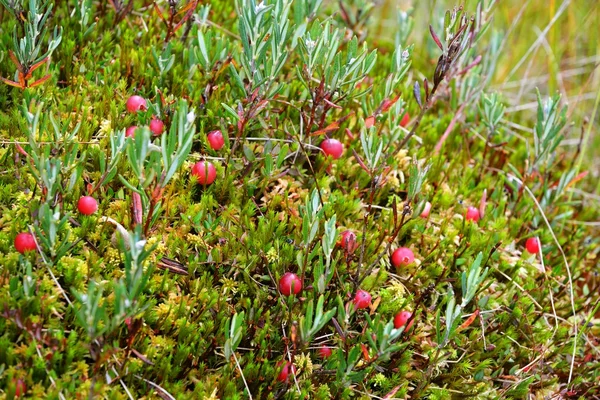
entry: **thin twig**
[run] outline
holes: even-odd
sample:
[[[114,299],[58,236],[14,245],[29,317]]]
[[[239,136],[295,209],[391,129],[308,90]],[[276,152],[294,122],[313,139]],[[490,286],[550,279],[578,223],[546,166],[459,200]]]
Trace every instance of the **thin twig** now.
[[[244,384],[248,393],[249,399],[251,400],[253,399],[251,393],[251,392],[246,380],[241,367],[234,352],[232,352],[232,354],[236,363],[237,367],[239,371]]]
[[[138,375],[133,375],[137,378],[147,383],[152,386],[163,394],[167,396],[170,400],[176,400],[174,396],[173,396],[163,388],[159,385]]]

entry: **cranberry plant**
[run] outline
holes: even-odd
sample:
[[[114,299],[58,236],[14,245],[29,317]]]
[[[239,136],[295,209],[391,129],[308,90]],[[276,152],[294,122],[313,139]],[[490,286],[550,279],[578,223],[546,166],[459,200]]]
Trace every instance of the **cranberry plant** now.
[[[0,0],[1,66],[0,115],[0,397],[47,398],[279,399],[422,398],[593,398],[598,395],[599,288],[598,187],[591,151],[596,147],[597,112],[572,97],[597,81],[575,79],[595,56],[570,61],[557,51],[555,62],[533,63],[538,44],[554,50],[558,40],[547,32],[535,36],[531,51],[511,40],[530,23],[521,19],[537,1],[528,2],[517,14],[490,0],[454,4],[407,1],[414,9],[388,1],[255,0],[167,1],[116,0],[78,3]],[[595,21],[594,4],[570,10],[569,20]],[[591,50],[597,38],[573,36],[574,48]],[[569,68],[553,86],[552,69]]]

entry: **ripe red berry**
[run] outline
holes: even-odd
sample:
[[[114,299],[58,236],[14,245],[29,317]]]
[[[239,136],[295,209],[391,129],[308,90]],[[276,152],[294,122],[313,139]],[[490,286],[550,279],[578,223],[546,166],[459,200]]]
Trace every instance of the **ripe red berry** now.
[[[220,150],[224,145],[224,139],[221,131],[219,130],[214,130],[216,131],[212,131],[207,134],[207,139],[211,148],[216,151]]]
[[[410,120],[410,116],[408,112],[406,112],[402,118],[400,122],[400,126],[402,127],[406,127],[408,124]]]
[[[216,177],[216,170],[213,164],[207,161],[196,162],[192,168],[192,175],[196,176],[199,184],[204,185],[210,185],[215,181]]]
[[[397,330],[401,327],[406,325],[407,321],[411,318],[412,315],[413,314],[407,311],[402,311],[398,313],[397,313],[395,317],[394,318],[394,326]],[[405,329],[406,330],[410,330],[414,322],[414,318],[408,325]]]
[[[400,247],[393,252],[391,259],[393,266],[397,268],[407,266],[414,262],[414,254],[411,249],[404,247]]]
[[[371,302],[371,295],[366,291],[362,290],[358,290],[355,295],[353,302],[355,306],[356,309],[363,309],[368,308]]]
[[[126,105],[127,110],[131,113],[135,113],[139,111],[143,111],[147,109],[147,105],[146,100],[142,97],[137,95],[133,95],[127,100]]]
[[[322,142],[320,146],[321,148],[327,156],[330,156],[334,159],[339,159],[343,152],[343,146],[341,142],[335,139],[327,139]]]
[[[528,252],[532,254],[539,254],[540,248],[541,246],[540,241],[538,237],[532,237],[527,239],[525,246]]]
[[[332,350],[331,348],[326,346],[321,346],[323,347],[319,348],[318,352],[321,358],[325,359],[331,356],[332,354]]]
[[[24,254],[25,252],[32,251],[36,250],[35,240],[32,234],[28,233],[19,233],[14,240],[14,244],[15,248],[19,253]]]
[[[295,295],[299,293],[302,289],[302,283],[300,279],[296,274],[290,272],[286,272],[280,279],[279,284],[279,289],[282,294],[286,296]]]
[[[281,369],[277,377],[277,380],[281,382],[287,382],[289,378],[290,373],[295,373],[296,371],[295,367],[292,363],[288,362],[279,362],[277,366],[281,366]]]
[[[156,136],[158,136],[162,134],[164,130],[164,124],[161,120],[154,118],[150,121],[149,127],[152,133]]]
[[[77,206],[80,213],[86,215],[90,215],[96,212],[98,208],[97,200],[90,196],[84,196],[79,199]]]
[[[340,239],[337,243],[337,245],[343,248],[348,253],[352,255],[357,248],[358,244],[356,234],[350,230],[346,230],[341,233]]]
[[[425,206],[421,214],[419,215],[423,218],[428,218],[432,206],[430,202],[428,202],[430,201],[426,202]]]
[[[470,206],[467,208],[466,215],[466,220],[470,220],[474,222],[480,221],[479,220],[480,218],[480,214],[478,209],[472,206]]]
[[[130,127],[126,129],[125,137],[134,137],[135,135],[135,131],[137,128],[137,126],[130,126]]]

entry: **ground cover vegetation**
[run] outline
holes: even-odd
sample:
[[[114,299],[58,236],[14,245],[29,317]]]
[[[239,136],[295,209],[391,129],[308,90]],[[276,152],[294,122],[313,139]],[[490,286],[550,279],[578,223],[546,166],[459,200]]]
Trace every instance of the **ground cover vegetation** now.
[[[465,4],[376,1],[268,0],[165,1],[127,0],[56,2],[37,0],[0,0],[0,168],[0,398],[214,399],[595,398],[600,397],[599,195],[597,149],[598,107],[597,38],[579,34],[600,20],[598,5],[529,1],[516,5],[490,0],[469,1]],[[531,28],[532,9],[550,9],[549,18]],[[538,49],[546,49],[546,62],[539,63]]]

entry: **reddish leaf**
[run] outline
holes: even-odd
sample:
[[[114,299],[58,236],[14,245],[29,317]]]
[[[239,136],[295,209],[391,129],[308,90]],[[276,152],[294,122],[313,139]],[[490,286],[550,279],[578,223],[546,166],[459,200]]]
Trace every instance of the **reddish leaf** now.
[[[367,128],[371,128],[375,123],[375,117],[372,115],[365,119],[365,127]]]
[[[443,46],[441,42],[438,37],[434,31],[432,26],[430,25],[429,24],[429,29],[432,37],[435,42],[439,48],[439,49],[443,51]]]
[[[355,150],[353,148],[353,154],[360,166],[370,175],[371,175],[371,172],[364,163],[361,158]]]
[[[457,329],[460,330],[461,330],[466,328],[472,324],[479,314],[479,310],[478,309]]]
[[[311,133],[310,136],[316,136],[320,135],[337,130],[338,128],[339,130],[339,126],[338,122],[333,122],[326,127],[324,128]]]
[[[164,23],[167,24],[167,21],[163,15],[162,12],[158,6],[157,3],[154,3],[154,7],[159,16]],[[112,2],[113,1],[109,0],[111,3],[112,5]]]
[[[333,103],[330,101],[326,99],[323,99],[323,101],[333,108],[340,109],[342,109],[342,107]]]
[[[394,395],[398,392],[401,387],[401,385],[397,385],[399,386],[394,387],[391,391],[384,396],[383,399],[386,400],[393,398]]]
[[[189,11],[189,10],[194,11],[198,3],[198,1],[196,0],[185,5],[182,9],[177,12],[177,15],[182,14]]]
[[[20,83],[12,81],[2,77],[0,77],[0,80],[6,84],[10,86],[21,88],[21,89],[25,87],[20,84]]]
[[[25,79],[29,79],[32,77],[32,73],[41,66],[47,62],[49,58],[47,57],[35,64],[30,68],[28,73],[25,75]]]
[[[14,53],[13,52],[9,50],[9,56],[17,68],[17,70],[21,73],[23,73],[24,72],[23,67],[16,57]]]
[[[51,78],[51,77],[50,73],[42,78],[32,83],[29,87],[34,87],[38,86],[42,84],[46,81]]]
[[[569,187],[581,180],[589,173],[589,171],[585,171],[580,173],[567,184],[566,187]],[[560,181],[556,181],[549,187],[551,188],[555,188],[558,186],[559,182]]]
[[[22,88],[26,88],[27,87],[27,83],[24,76],[20,71],[18,74],[18,76],[19,82]]]
[[[249,116],[250,119],[254,118],[257,115],[268,105],[268,100],[262,100],[256,105],[250,113]]]
[[[15,146],[18,152],[23,155],[27,157],[29,157],[28,153],[19,145],[21,144],[15,143]]]
[[[136,350],[135,349],[131,349],[132,353],[141,360],[145,363],[149,365],[154,365],[154,363],[152,362],[142,354]]]
[[[362,343],[361,344],[360,343],[363,356],[367,361],[370,361],[371,358],[370,358],[367,347]]]
[[[182,264],[174,260],[170,259],[166,257],[162,257],[156,264],[157,267],[168,270],[173,273],[181,275],[188,275],[187,268]]]
[[[382,102],[381,109],[382,112],[386,112],[387,111],[399,100],[400,96],[401,95],[397,95],[394,99],[390,100],[391,99],[386,99]]]
[[[133,192],[132,195],[132,214],[133,224],[136,225],[141,225],[143,221],[142,220],[142,213],[143,215],[141,197],[138,192]]]
[[[351,129],[346,128],[345,131],[348,137],[352,140],[356,139],[355,138],[355,137],[350,130]]]

